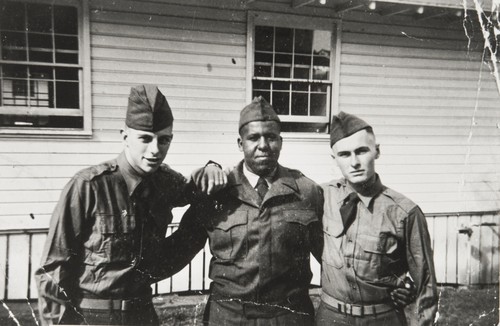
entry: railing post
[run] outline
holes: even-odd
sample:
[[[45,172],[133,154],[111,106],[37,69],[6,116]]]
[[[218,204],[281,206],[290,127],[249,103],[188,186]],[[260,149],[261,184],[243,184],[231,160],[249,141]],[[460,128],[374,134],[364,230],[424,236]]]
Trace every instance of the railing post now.
[[[10,234],[7,234],[6,239],[6,254],[5,273],[5,281],[4,296],[4,300],[8,300],[8,289],[9,281],[8,283],[9,277],[9,254],[10,238]]]

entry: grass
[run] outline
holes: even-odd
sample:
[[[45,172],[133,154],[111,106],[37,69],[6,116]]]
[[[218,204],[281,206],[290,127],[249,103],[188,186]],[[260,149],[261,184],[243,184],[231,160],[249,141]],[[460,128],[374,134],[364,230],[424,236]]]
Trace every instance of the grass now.
[[[438,321],[440,325],[469,325],[473,326],[480,325],[499,325],[499,307],[498,286],[493,287],[475,288],[445,288],[440,293],[440,305],[439,310],[440,316]]]
[[[499,308],[498,285],[479,288],[475,287],[464,288],[444,287],[439,287],[440,297],[439,315],[438,326],[493,326],[499,324]],[[165,295],[154,299],[158,314],[163,325],[187,326],[192,325],[201,325],[201,319],[203,315],[205,295],[184,296],[178,295]],[[0,308],[0,326],[15,326],[19,325],[9,316],[7,308],[11,310],[18,323],[23,326],[37,325],[32,316],[30,306],[27,301],[5,302]],[[319,302],[318,290],[313,290],[311,296],[316,306]],[[29,302],[37,315],[36,302]],[[411,305],[408,309],[412,309]]]

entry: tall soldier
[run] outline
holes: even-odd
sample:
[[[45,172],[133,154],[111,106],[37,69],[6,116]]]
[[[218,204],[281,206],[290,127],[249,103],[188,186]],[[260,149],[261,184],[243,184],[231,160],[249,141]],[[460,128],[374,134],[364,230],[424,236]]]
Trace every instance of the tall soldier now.
[[[42,266],[35,272],[38,286],[40,313],[43,325],[59,324],[158,325],[158,319],[152,303],[151,284],[169,276],[180,270],[192,257],[189,245],[194,243],[186,232],[176,234],[165,239],[167,226],[172,220],[171,208],[185,205],[195,197],[196,188],[210,193],[219,189],[224,185],[226,177],[220,169],[210,166],[194,171],[190,181],[163,163],[172,140],[173,115],[167,101],[155,85],[140,85],[131,89],[125,122],[126,126],[121,132],[123,140],[124,150],[117,158],[85,169],[77,173],[65,187],[51,219],[49,233],[43,253]]]

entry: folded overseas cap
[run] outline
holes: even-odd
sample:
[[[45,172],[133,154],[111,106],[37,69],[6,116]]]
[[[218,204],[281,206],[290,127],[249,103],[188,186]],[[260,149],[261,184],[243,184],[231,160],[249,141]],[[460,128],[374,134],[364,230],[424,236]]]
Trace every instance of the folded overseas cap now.
[[[354,115],[349,114],[342,111],[337,115],[333,116],[332,120],[330,136],[330,147],[332,147],[336,142],[353,134],[359,131],[364,129],[371,128],[371,126],[363,120]]]
[[[280,123],[280,119],[270,104],[261,96],[255,97],[251,103],[245,107],[243,109],[240,113],[239,130],[245,125],[250,122],[257,121],[275,121]]]
[[[155,85],[140,85],[131,88],[130,94],[128,100],[128,106],[126,116],[126,125],[131,128],[143,131],[156,132],[165,128],[173,125],[173,117],[170,106],[164,96]]]

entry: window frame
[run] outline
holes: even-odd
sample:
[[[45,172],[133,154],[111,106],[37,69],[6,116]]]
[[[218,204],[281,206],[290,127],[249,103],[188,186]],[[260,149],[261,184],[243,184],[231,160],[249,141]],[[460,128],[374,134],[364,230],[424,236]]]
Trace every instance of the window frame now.
[[[91,95],[91,69],[90,46],[90,34],[89,7],[88,0],[21,0],[20,3],[31,3],[53,5],[73,6],[77,9],[78,17],[78,30],[79,58],[78,67],[81,75],[80,98],[79,102],[81,106],[78,110],[74,109],[59,109],[38,107],[6,107],[0,106],[0,115],[5,114],[16,114],[23,113],[27,115],[38,116],[50,115],[55,116],[81,116],[83,119],[83,127],[78,129],[72,128],[44,128],[40,127],[22,128],[18,128],[14,126],[6,126],[0,127],[0,137],[15,137],[20,136],[41,138],[39,137],[72,138],[89,138],[92,134]],[[46,66],[55,66],[52,62]]]
[[[247,19],[247,66],[246,83],[247,87],[246,96],[246,101],[248,104],[252,100],[255,57],[255,26],[263,26],[289,28],[295,29],[298,26],[305,29],[330,31],[331,35],[331,45],[330,74],[329,79],[325,81],[332,86],[328,100],[330,103],[326,118],[329,124],[332,116],[338,109],[339,105],[340,63],[341,27],[341,20],[333,18],[315,17],[312,20],[310,16],[306,16],[291,14],[280,14],[258,11],[249,11]],[[328,134],[310,132],[290,131],[285,134],[296,135],[302,138],[305,137],[322,137]],[[314,122],[315,118],[305,119],[301,120],[300,116],[289,116],[281,121],[290,122]],[[313,80],[306,80],[310,83]]]

